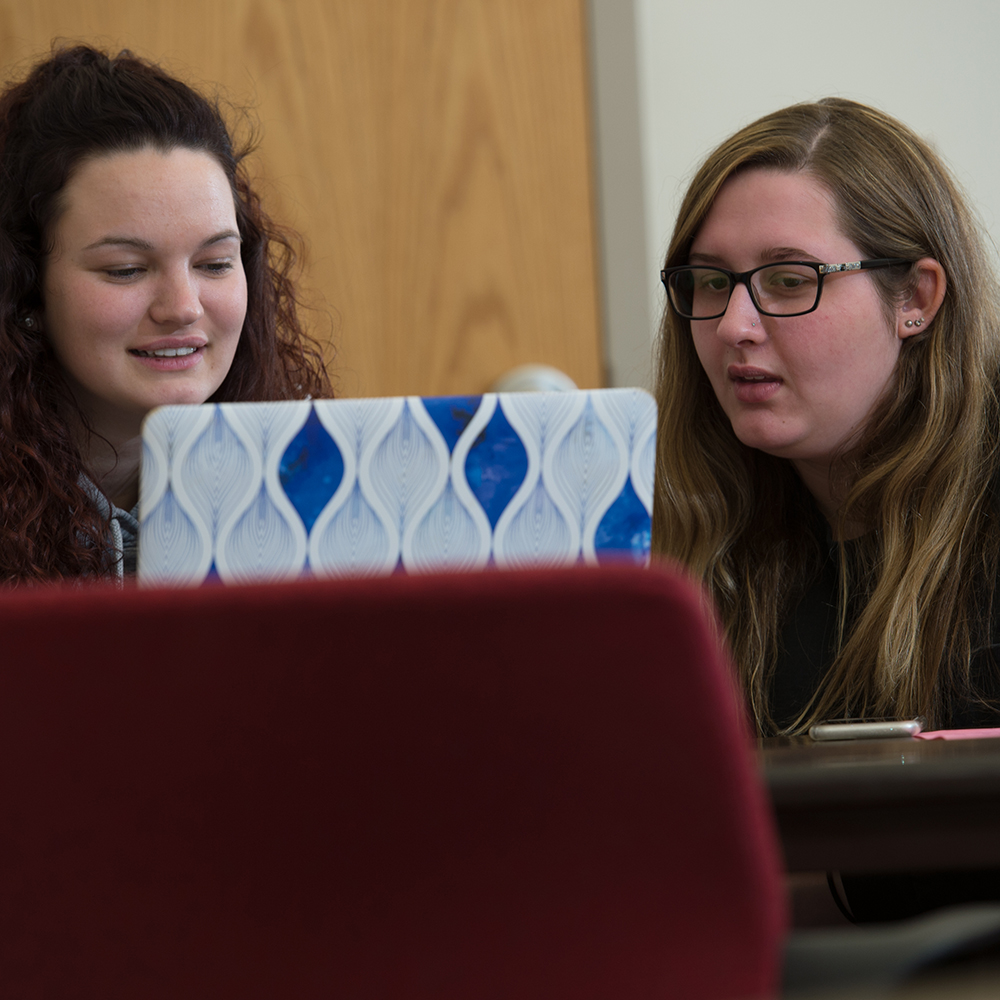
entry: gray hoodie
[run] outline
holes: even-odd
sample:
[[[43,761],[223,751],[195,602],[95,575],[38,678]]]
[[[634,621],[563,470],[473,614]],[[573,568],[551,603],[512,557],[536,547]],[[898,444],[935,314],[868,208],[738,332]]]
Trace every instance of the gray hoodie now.
[[[130,511],[124,511],[113,504],[96,486],[89,478],[81,474],[79,482],[82,488],[87,491],[100,513],[109,523],[110,540],[116,555],[116,575],[120,585],[126,575],[134,575],[136,571],[137,547],[139,526],[138,521],[138,504]]]

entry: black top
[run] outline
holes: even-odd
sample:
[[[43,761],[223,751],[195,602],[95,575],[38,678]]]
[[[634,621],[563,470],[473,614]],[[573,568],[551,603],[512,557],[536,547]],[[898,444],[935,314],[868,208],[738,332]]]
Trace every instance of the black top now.
[[[802,596],[792,613],[786,618],[781,630],[778,658],[769,693],[769,703],[772,719],[779,730],[794,722],[819,686],[834,657],[838,626],[839,545],[827,541],[826,556],[819,576]]]
[[[826,540],[826,556],[819,575],[801,597],[781,628],[779,653],[769,692],[769,705],[776,729],[781,729],[795,721],[821,683],[834,658],[837,638],[840,545]],[[970,668],[972,693],[958,693],[952,705],[947,706],[937,728],[1000,727],[1000,620],[995,619],[994,636],[995,644],[974,654]],[[850,542],[845,544],[845,553],[850,559],[852,550]],[[849,607],[847,621],[849,627],[852,615]],[[993,705],[983,704],[977,694]]]

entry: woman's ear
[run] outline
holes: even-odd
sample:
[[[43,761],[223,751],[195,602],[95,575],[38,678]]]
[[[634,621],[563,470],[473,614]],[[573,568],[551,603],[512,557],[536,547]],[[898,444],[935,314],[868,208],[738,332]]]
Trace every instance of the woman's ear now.
[[[937,260],[928,257],[917,261],[914,266],[917,277],[909,295],[897,309],[897,335],[902,339],[925,331],[934,318],[943,301],[947,287],[947,279],[943,268]]]

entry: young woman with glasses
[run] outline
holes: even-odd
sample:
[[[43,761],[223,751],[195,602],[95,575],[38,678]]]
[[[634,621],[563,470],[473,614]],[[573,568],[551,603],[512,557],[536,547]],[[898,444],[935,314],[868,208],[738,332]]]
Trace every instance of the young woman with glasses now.
[[[930,727],[1000,724],[994,650],[1000,526],[997,486],[1000,364],[1000,311],[991,263],[975,221],[947,169],[925,143],[893,118],[852,101],[831,99],[784,109],[747,126],[712,153],[694,178],[682,205],[662,276],[669,296],[660,332],[658,371],[659,434],[653,549],[682,562],[705,582],[717,605],[760,731],[765,734],[800,732],[828,718],[927,718]]]
[[[236,149],[217,105],[154,65],[123,52],[113,58],[87,46],[58,50],[0,95],[0,581],[7,583],[82,576],[122,576],[134,561],[141,420],[153,406],[170,403],[298,398],[330,392],[321,354],[300,323],[292,274],[296,255],[287,237],[270,222],[241,165],[248,149]]]

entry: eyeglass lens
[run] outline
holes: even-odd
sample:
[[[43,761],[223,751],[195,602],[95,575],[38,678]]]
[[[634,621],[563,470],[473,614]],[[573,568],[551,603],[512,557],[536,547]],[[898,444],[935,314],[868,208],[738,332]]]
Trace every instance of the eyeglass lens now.
[[[816,270],[808,266],[785,263],[778,263],[756,270],[749,278],[754,304],[764,312],[776,315],[788,315],[810,311],[816,304],[819,292],[819,276]],[[728,273],[707,267],[692,267],[672,273],[669,278],[669,287],[674,306],[682,316],[693,319],[717,317],[725,312],[731,294],[732,280]]]

